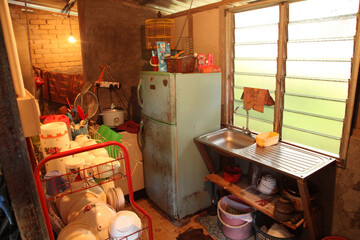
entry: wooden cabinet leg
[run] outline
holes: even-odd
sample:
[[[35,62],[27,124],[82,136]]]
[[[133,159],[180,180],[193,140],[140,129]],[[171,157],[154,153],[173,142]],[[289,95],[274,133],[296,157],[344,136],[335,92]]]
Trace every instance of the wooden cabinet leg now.
[[[207,166],[210,173],[215,173],[215,169],[210,157],[204,145],[196,141],[196,138],[194,141],[197,147],[205,162]]]
[[[301,199],[304,209],[304,214],[306,221],[306,226],[308,227],[311,239],[313,240],[317,240],[319,236],[320,229],[316,229],[315,225],[315,221],[314,223],[310,210],[310,197],[308,189],[307,181],[305,180],[297,180],[297,184],[300,192]]]

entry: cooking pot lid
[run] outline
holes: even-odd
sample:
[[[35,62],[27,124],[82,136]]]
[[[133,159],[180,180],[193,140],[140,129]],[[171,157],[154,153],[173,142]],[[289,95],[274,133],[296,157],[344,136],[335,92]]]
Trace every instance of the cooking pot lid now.
[[[118,112],[122,110],[121,108],[107,108],[103,109],[103,112]]]

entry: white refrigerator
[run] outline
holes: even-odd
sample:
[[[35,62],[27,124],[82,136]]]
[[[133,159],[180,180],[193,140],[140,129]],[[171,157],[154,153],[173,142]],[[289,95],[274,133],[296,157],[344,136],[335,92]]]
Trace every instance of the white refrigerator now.
[[[162,210],[175,220],[179,220],[202,209],[209,207],[211,203],[210,190],[205,188],[204,176],[209,172],[194,142],[194,138],[209,132],[220,129],[221,115],[221,73],[191,73],[187,74],[154,72],[141,72],[138,90],[139,103],[142,107],[141,138],[143,145],[144,177],[145,187],[148,197]]]

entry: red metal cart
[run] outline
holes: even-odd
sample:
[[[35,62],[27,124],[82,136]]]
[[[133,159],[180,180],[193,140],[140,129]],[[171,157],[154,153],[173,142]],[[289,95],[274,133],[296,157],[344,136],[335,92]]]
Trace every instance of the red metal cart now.
[[[115,141],[106,141],[103,137],[93,130],[89,132],[92,138],[100,142],[100,143],[93,145],[70,150],[58,153],[50,156],[42,160],[35,169],[34,173],[36,185],[41,204],[42,209],[46,224],[46,226],[50,239],[54,239],[54,237],[49,215],[47,206],[47,202],[63,196],[77,192],[112,181],[119,179],[126,179],[129,192],[129,197],[132,210],[136,212],[140,218],[142,223],[142,229],[130,235],[137,234],[141,231],[141,235],[140,239],[153,239],[152,224],[150,215],[137,204],[134,200],[130,165],[128,152],[124,145]],[[112,177],[100,181],[98,184],[94,185],[87,184],[86,187],[79,189],[72,189],[69,174],[64,174],[60,176],[69,180],[67,184],[70,186],[69,190],[60,193],[56,192],[55,196],[51,197],[46,195],[43,187],[46,181],[52,181],[55,185],[55,180],[50,178],[45,180],[40,174],[43,166],[49,161],[60,158],[66,157],[84,152],[93,150],[100,148],[104,148],[108,151],[109,155],[115,159],[115,160],[105,163],[108,167],[111,163],[112,169],[106,171],[113,171]],[[91,171],[96,174],[102,175],[105,172],[100,172],[102,163],[98,165],[79,170],[86,180],[87,173]],[[114,166],[116,162],[120,162],[120,166],[124,166],[117,174],[115,171]],[[121,238],[126,239],[131,235]],[[58,189],[56,185],[54,189]],[[92,178],[97,176],[91,176]]]

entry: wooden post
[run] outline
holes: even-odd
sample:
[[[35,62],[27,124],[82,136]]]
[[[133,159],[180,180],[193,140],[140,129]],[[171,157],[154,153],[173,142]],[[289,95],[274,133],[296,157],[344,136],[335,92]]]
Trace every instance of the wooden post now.
[[[274,120],[274,131],[280,134],[281,138],[281,132],[283,117],[284,100],[285,84],[286,69],[287,49],[288,33],[289,9],[289,3],[280,3],[280,18],[279,27],[278,50],[277,65],[276,84],[275,97]]]
[[[310,195],[308,189],[307,181],[305,180],[297,180],[298,188],[300,193],[301,199],[304,209],[304,215],[306,220],[306,224],[309,230],[309,233],[312,240],[317,240],[320,235],[320,233],[319,235],[320,229],[317,230],[315,227],[315,223],[313,220],[310,210]]]
[[[360,63],[360,35],[359,37],[360,31],[360,5],[357,15],[357,19],[356,34],[354,40],[354,44],[353,57],[351,67],[351,74],[350,81],[349,85],[348,98],[345,111],[345,118],[343,124],[343,128],[340,149],[340,158],[344,160],[346,159],[350,138],[351,128],[355,103],[355,98],[356,94]],[[343,165],[347,162],[342,161]]]
[[[226,56],[224,58],[225,71],[221,71],[224,73],[222,75],[224,83],[224,90],[226,94],[224,92],[224,108],[226,116],[226,124],[234,125],[233,113],[234,107],[234,51],[234,40],[235,42],[234,32],[235,28],[234,23],[234,13],[228,11],[224,11],[225,17],[225,41],[224,43]]]
[[[213,164],[211,160],[211,158],[206,149],[204,145],[196,140],[195,138],[194,141],[199,151],[203,158],[210,173],[214,174],[215,173],[215,169]]]

